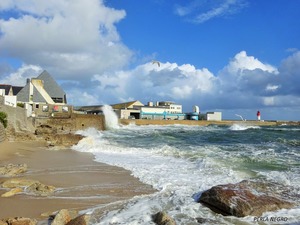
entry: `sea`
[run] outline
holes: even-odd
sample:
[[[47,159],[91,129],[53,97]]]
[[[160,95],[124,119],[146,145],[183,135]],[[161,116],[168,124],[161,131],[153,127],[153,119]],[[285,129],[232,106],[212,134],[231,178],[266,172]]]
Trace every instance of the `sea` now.
[[[300,188],[300,127],[284,125],[278,126],[254,126],[246,125],[241,121],[237,121],[235,125],[227,126],[211,125],[207,126],[157,125],[137,126],[133,124],[124,126],[117,124],[116,115],[109,109],[105,113],[107,128],[104,132],[91,128],[77,132],[85,136],[73,149],[77,151],[93,153],[96,161],[116,166],[122,167],[127,170],[131,171],[132,175],[144,183],[152,186],[157,192],[147,195],[137,196],[129,200],[124,201],[122,207],[109,212],[95,220],[95,224],[108,225],[112,224],[137,225],[143,224],[148,225],[155,224],[152,220],[152,215],[160,211],[164,211],[175,220],[177,225],[222,224],[289,224],[293,225],[300,224],[300,207],[264,213],[261,217],[248,216],[241,218],[230,216],[223,216],[214,212],[197,202],[201,193],[215,185],[234,183],[247,179],[269,181],[296,188]],[[103,205],[86,211],[96,217],[97,211]]]

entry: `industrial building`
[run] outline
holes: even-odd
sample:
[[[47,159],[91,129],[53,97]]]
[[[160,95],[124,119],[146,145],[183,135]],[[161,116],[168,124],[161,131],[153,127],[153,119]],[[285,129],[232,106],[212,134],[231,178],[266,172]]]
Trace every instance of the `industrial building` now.
[[[206,114],[201,114],[198,106],[193,106],[193,112],[183,113],[182,110],[182,105],[176,103],[172,101],[165,101],[149,102],[145,105],[141,102],[137,100],[133,101],[114,104],[110,105],[114,111],[120,119],[131,119],[166,120],[203,120],[220,121],[222,120],[222,116],[221,112],[210,112]],[[95,105],[93,106],[87,106],[75,107],[76,111],[83,113],[92,114],[102,114],[102,109],[103,105]]]

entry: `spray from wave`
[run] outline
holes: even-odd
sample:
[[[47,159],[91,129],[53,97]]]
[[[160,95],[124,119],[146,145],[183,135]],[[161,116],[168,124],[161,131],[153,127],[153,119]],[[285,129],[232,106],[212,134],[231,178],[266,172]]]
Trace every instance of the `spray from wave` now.
[[[108,130],[112,129],[116,129],[119,128],[118,117],[111,106],[107,105],[104,105],[102,108],[103,113],[105,117],[105,128]]]

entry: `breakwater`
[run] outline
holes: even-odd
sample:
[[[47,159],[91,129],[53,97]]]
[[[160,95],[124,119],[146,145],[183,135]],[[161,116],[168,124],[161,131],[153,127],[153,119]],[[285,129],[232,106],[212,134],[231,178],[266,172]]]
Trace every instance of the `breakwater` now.
[[[133,124],[138,125],[187,125],[198,126],[219,125],[226,125],[230,126],[234,124],[248,125],[253,126],[269,126],[280,125],[284,123],[288,123],[290,122],[269,121],[242,121],[232,120],[216,121],[198,120],[200,121],[192,120],[142,120],[138,119],[136,120],[124,119],[120,119],[119,122],[120,124],[125,125]]]

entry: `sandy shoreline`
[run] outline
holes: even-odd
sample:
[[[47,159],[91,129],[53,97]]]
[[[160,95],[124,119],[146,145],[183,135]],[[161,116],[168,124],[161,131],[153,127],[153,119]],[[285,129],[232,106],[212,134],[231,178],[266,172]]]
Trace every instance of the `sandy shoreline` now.
[[[0,143],[0,167],[10,163],[15,164],[22,164],[26,163],[28,167],[28,171],[19,177],[37,180],[44,184],[54,186],[57,188],[55,193],[49,197],[39,197],[26,195],[23,193],[8,198],[0,197],[0,218],[14,217],[18,216],[42,219],[41,214],[48,212],[53,212],[64,208],[80,210],[90,208],[96,205],[105,204],[121,200],[125,200],[137,195],[152,193],[154,190],[149,186],[142,183],[138,180],[130,175],[130,172],[118,167],[111,166],[93,161],[93,155],[86,153],[75,152],[69,149],[63,150],[47,150],[44,142],[38,142],[33,141],[29,142],[6,142]],[[11,178],[1,176],[0,183]],[[0,188],[0,195],[6,192],[7,190]]]

